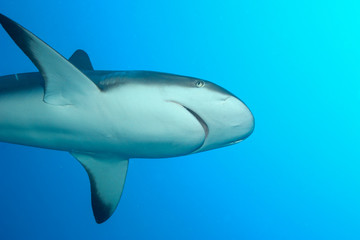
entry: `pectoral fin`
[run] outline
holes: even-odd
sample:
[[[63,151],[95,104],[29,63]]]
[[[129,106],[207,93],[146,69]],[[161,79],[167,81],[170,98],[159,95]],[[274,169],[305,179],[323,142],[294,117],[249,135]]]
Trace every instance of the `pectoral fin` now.
[[[0,23],[14,41],[30,59],[38,69],[45,80],[45,87],[44,102],[55,105],[74,105],[82,102],[84,95],[92,95],[100,91],[94,83],[77,68],[57,52],[44,42],[22,26],[1,14],[0,15]]]
[[[92,206],[95,219],[97,223],[103,223],[112,215],[116,208],[120,199],[123,190],[128,166],[128,159],[119,157],[109,156],[90,155],[81,153],[71,153],[84,167],[86,170],[90,179],[91,189]]]

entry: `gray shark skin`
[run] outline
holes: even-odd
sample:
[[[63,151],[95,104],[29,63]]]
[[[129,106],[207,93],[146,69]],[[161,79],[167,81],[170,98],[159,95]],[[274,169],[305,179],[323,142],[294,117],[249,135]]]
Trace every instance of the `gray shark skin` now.
[[[123,191],[128,165],[129,158],[161,158],[176,157],[209,150],[234,144],[246,139],[254,130],[254,117],[244,103],[228,91],[208,81],[195,78],[150,71],[95,71],[87,54],[79,49],[67,60],[48,45],[19,24],[0,14],[0,23],[21,50],[25,53],[38,69],[39,73],[24,73],[0,77],[0,141],[16,144],[66,151],[72,154],[84,167],[90,179],[93,214],[97,223],[105,222],[115,211]]]

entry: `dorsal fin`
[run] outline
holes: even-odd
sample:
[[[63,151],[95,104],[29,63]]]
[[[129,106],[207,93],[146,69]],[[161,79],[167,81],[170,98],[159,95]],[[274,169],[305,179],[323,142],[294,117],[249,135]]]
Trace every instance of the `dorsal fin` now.
[[[44,42],[22,26],[1,14],[0,15],[0,23],[14,41],[30,59],[39,70],[45,81],[45,87],[44,102],[55,105],[72,105],[83,102],[83,95],[93,95],[100,92],[100,89],[86,76],[72,64],[57,52]]]
[[[94,70],[92,64],[88,55],[86,52],[80,49],[77,49],[69,59],[70,64],[71,63],[80,70]]]
[[[90,180],[92,205],[94,216],[97,223],[103,223],[112,215],[116,208],[120,199],[124,187],[129,159],[116,156],[99,155],[79,153],[71,153],[83,166],[88,174]]]

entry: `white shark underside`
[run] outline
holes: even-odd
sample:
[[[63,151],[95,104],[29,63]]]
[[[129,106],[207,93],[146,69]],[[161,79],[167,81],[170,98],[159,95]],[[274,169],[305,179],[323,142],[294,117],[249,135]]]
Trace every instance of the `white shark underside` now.
[[[241,141],[252,133],[254,126],[254,119],[250,111],[240,100],[224,89],[210,82],[194,78],[156,72],[142,71],[95,71],[86,53],[81,50],[76,51],[70,59],[66,59],[30,32],[15,22],[0,14],[0,22],[14,41],[39,69],[39,73],[25,73],[0,77],[0,141],[37,147],[68,151],[84,166],[90,178],[93,211],[97,223],[101,223],[107,220],[115,210],[120,199],[125,181],[129,158],[159,158],[180,156],[230,145]]]

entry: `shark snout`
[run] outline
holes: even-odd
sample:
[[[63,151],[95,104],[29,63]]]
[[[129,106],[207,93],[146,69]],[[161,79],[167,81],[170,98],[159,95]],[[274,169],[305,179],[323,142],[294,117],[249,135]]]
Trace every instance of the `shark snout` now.
[[[208,128],[208,133],[203,146],[195,152],[199,152],[230,145],[240,142],[250,136],[254,129],[254,118],[250,110],[243,102],[233,95],[226,94],[226,96],[222,96],[217,103],[208,108],[207,114],[203,114],[199,111],[200,115]]]
[[[228,125],[228,131],[230,131],[232,136],[229,142],[232,144],[237,143],[241,141],[250,136],[254,129],[254,119],[253,115],[248,107],[240,100],[234,96],[231,96],[224,100],[224,106],[227,110],[227,115],[224,122]]]

